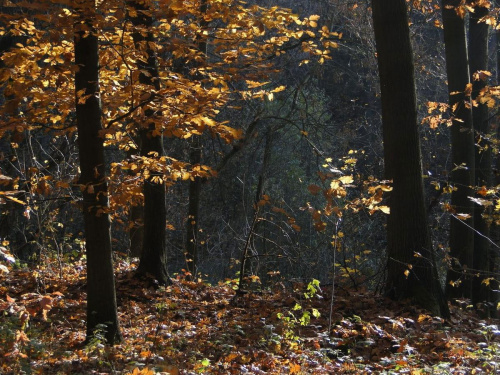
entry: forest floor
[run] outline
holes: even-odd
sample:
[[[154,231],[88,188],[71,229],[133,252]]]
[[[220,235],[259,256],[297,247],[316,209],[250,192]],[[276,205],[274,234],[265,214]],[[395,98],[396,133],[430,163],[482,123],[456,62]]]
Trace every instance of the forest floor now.
[[[352,374],[467,374],[500,373],[500,334],[497,321],[481,320],[467,307],[452,306],[452,318],[447,321],[432,316],[408,303],[397,303],[364,291],[336,289],[329,331],[331,286],[324,288],[306,299],[307,284],[286,288],[278,282],[272,290],[255,290],[234,300],[233,282],[229,281],[214,286],[177,279],[169,287],[155,288],[134,278],[135,265],[120,260],[117,265],[117,293],[119,317],[124,341],[110,348],[97,338],[85,346],[85,272],[83,264],[60,265],[61,269],[41,268],[37,272],[19,269],[0,276],[0,374]]]

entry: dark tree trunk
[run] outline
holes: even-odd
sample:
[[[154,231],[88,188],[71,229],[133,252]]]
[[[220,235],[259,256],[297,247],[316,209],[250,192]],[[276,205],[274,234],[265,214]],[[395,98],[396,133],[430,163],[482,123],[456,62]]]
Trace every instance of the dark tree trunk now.
[[[473,279],[473,287],[472,302],[481,309],[485,315],[489,315],[489,309],[484,306],[477,305],[490,300],[489,289],[482,281],[486,278],[489,271],[490,245],[488,238],[490,234],[489,225],[483,216],[484,210],[483,206],[475,205],[474,210],[474,225],[476,232],[474,236],[474,247],[473,264],[475,272],[480,274]],[[488,40],[489,26],[484,22],[478,22],[481,18],[488,15],[488,9],[476,6],[469,19],[469,63],[471,78],[473,85],[472,97],[475,98],[486,85],[486,81],[479,79],[474,79],[474,73],[488,70]],[[478,103],[472,110],[474,128],[476,136],[476,145],[475,152],[476,186],[491,186],[491,178],[492,166],[491,145],[486,140],[490,130],[487,105]]]
[[[451,215],[449,247],[450,245],[451,266],[447,276],[446,293],[449,298],[471,297],[472,289],[472,283],[467,268],[473,267],[474,232],[469,228],[474,226],[473,213],[473,202],[468,198],[474,194],[471,188],[475,184],[474,169],[474,138],[470,100],[464,92],[469,81],[469,72],[466,37],[464,20],[456,12],[455,8],[460,4],[461,0],[442,0],[442,11],[449,97],[449,103],[452,108],[456,107],[454,114],[457,119],[453,121],[451,129],[452,155],[452,162],[451,183],[454,189],[451,198],[451,204],[455,212],[471,216],[463,222],[454,215]]]
[[[198,232],[199,210],[201,191],[201,184],[202,182],[200,177],[194,177],[189,184],[189,197],[188,214],[186,232],[186,247],[187,269],[189,273],[189,278],[193,279],[196,277],[198,256],[198,242],[197,238]],[[191,143],[190,164],[193,166],[201,164],[202,154],[202,144],[200,136],[195,135]],[[207,45],[204,35],[200,33],[196,42],[199,50],[203,56],[202,60],[196,64],[201,67],[206,64]],[[201,15],[206,14],[207,8],[207,4],[206,0],[201,0],[200,11]],[[200,22],[200,28],[205,29],[208,24],[203,18]],[[202,78],[199,74],[195,74],[195,78],[201,79]]]
[[[166,197],[165,186],[162,173],[151,171],[151,175],[144,183],[144,212],[143,247],[138,270],[138,274],[149,274],[156,278],[159,283],[164,284],[169,282],[167,267],[167,258],[165,241],[166,229]],[[136,11],[136,16],[130,18],[135,29],[133,35],[134,43],[137,49],[145,52],[147,56],[147,61],[138,58],[138,67],[141,72],[138,79],[140,83],[151,87],[150,95],[154,96],[156,91],[160,89],[156,54],[151,46],[156,42],[151,30],[153,23],[153,19],[143,2],[129,0],[128,5]],[[158,135],[161,131],[152,119],[155,114],[151,108],[145,108],[146,119],[151,119],[145,128],[140,130],[141,142],[141,156],[160,157],[164,155],[162,137]],[[156,156],[150,154],[154,152]]]
[[[141,257],[143,245],[144,233],[144,206],[142,201],[140,204],[134,205],[131,204],[129,207],[129,213],[128,217],[129,223],[128,229],[130,250],[129,251],[129,255],[132,257]],[[127,154],[128,158],[131,158],[136,155],[137,151],[134,149],[128,149]],[[141,145],[140,139],[136,137],[135,141],[138,145],[140,150]],[[135,172],[130,171],[131,177],[135,176]]]
[[[499,314],[496,308],[500,298],[498,291],[500,287],[499,283],[495,278],[491,284],[491,289],[494,291],[491,296],[493,302],[493,306],[490,311],[491,316],[498,318]],[[500,85],[500,29],[497,29],[495,33],[496,43],[496,73],[497,71],[496,81],[497,85]],[[498,256],[496,251],[490,251],[489,268],[491,275],[498,273],[498,267],[497,262]],[[493,180],[495,185],[500,185],[500,158],[497,153],[495,161],[495,172]],[[492,229],[492,236],[497,244],[500,242],[500,228],[498,225],[494,225]],[[496,120],[496,133],[497,139],[500,139],[500,123],[497,115]],[[498,9],[500,6],[500,0],[495,0],[494,4]]]
[[[130,250],[130,257],[140,257],[142,253],[142,250],[144,238],[144,206],[142,205],[130,206],[129,219],[130,226],[129,228]]]
[[[75,62],[77,69],[75,76],[76,110],[80,164],[81,174],[79,182],[83,190],[83,211],[85,227],[87,266],[87,340],[94,336],[97,330],[104,329],[107,342],[112,344],[121,340],[118,322],[111,245],[110,222],[108,212],[108,201],[104,159],[103,141],[99,134],[102,129],[101,122],[101,107],[99,93],[99,84],[98,39],[92,26],[92,21],[95,17],[94,0],[77,2],[77,11],[81,14],[75,25]],[[87,99],[81,98],[88,95]]]
[[[190,279],[195,279],[197,271],[198,249],[198,228],[199,212],[201,189],[201,177],[194,177],[189,183],[189,198],[186,234],[186,255],[187,269]],[[190,164],[193,166],[201,164],[201,150],[202,146],[200,137],[196,135],[191,143]]]
[[[388,261],[388,271],[386,288],[389,296],[396,299],[412,299],[419,305],[435,314],[445,316],[449,315],[448,307],[438,281],[426,212],[423,187],[420,146],[417,124],[417,116],[413,58],[409,32],[406,0],[372,0],[374,27],[378,58],[382,105],[385,172],[387,178],[393,180],[393,190],[390,194],[389,203],[391,211],[387,221]]]
[[[249,255],[252,239],[257,231],[258,229],[260,210],[260,202],[263,198],[264,192],[264,186],[266,182],[272,154],[273,136],[274,130],[270,127],[268,127],[266,136],[261,170],[259,176],[253,207],[253,215],[245,243],[240,263],[240,272],[238,284],[237,295],[243,293],[243,284],[247,272]]]

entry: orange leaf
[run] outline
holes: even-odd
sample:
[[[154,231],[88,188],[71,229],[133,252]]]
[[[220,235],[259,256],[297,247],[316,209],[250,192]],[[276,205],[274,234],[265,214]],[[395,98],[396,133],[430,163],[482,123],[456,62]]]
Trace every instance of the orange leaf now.
[[[298,364],[293,363],[291,364],[290,365],[290,369],[289,374],[298,374],[300,372],[301,368],[302,367]]]

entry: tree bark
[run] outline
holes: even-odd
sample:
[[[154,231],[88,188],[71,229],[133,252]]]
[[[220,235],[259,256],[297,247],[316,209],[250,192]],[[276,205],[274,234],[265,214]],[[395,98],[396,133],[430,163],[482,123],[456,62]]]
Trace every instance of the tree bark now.
[[[166,229],[166,197],[165,186],[162,173],[151,171],[150,177],[144,181],[144,212],[143,247],[138,270],[138,274],[150,274],[161,284],[166,284],[170,282],[167,269],[167,257],[165,241]],[[138,58],[139,80],[140,84],[151,86],[151,96],[160,89],[156,54],[152,47],[154,45],[155,39],[151,30],[153,23],[153,19],[144,3],[137,1],[129,1],[128,6],[135,10],[136,15],[130,18],[134,28],[133,39],[136,48],[145,52],[147,56],[147,61]],[[140,130],[141,144],[140,156],[153,157],[150,153],[155,153],[156,157],[164,156],[162,137],[156,134],[162,130],[157,128],[155,123],[152,119],[147,126]],[[145,111],[146,119],[152,118],[155,114],[153,109],[147,107]]]
[[[264,186],[267,180],[268,170],[271,161],[273,142],[273,131],[272,127],[268,127],[266,136],[261,170],[258,179],[257,189],[256,189],[253,207],[253,214],[242,255],[240,262],[240,270],[237,293],[235,297],[243,293],[243,286],[248,266],[249,255],[252,239],[257,230],[259,222],[260,206],[260,202],[263,198],[264,192]]]
[[[199,211],[202,181],[200,177],[194,177],[189,184],[189,196],[188,213],[186,233],[186,242],[185,246],[186,250],[187,265],[187,269],[189,273],[189,278],[192,279],[196,278],[198,255],[198,242],[197,238],[198,232]],[[190,160],[190,164],[193,166],[201,164],[202,154],[202,144],[200,136],[195,135],[191,143]],[[207,44],[205,37],[200,33],[196,41],[199,51],[203,54],[203,59],[197,65],[202,66],[206,64]],[[206,14],[207,8],[207,0],[201,0],[200,11],[202,15]],[[200,23],[200,28],[204,29],[209,25],[203,18]],[[195,78],[202,78],[199,74],[195,74]]]
[[[199,212],[201,189],[201,177],[194,177],[189,183],[189,197],[188,212],[186,232],[186,242],[185,246],[186,250],[186,254],[187,270],[189,274],[188,278],[193,280],[196,278],[198,257],[198,228]],[[190,164],[193,166],[201,164],[202,146],[200,136],[196,136],[191,143]]]
[[[75,39],[74,43],[76,71],[75,77],[76,111],[80,165],[81,173],[79,182],[83,190],[83,202],[82,207],[84,219],[85,230],[87,265],[87,340],[95,336],[97,331],[105,329],[105,337],[108,343],[112,344],[121,340],[118,321],[112,258],[110,224],[108,212],[108,197],[105,170],[103,141],[99,134],[102,128],[101,121],[101,107],[99,89],[98,39],[91,21],[95,18],[95,4],[93,0],[82,0],[77,2],[77,10],[80,16],[75,23]]]
[[[144,206],[142,205],[130,206],[129,218],[130,226],[128,230],[129,231],[130,247],[130,257],[141,257],[143,244],[144,240]]]
[[[495,292],[500,289],[499,283],[494,279],[491,285],[491,289],[494,291],[491,296],[492,298],[493,306],[490,310],[491,316],[498,318],[499,314],[496,307],[500,300],[500,296],[498,292]],[[497,85],[500,85],[500,30],[496,29],[495,35],[496,41],[496,73],[497,71],[496,81]],[[489,270],[492,275],[498,273],[498,267],[497,262],[498,256],[496,251],[491,251],[490,253],[491,257],[489,261]],[[495,171],[493,180],[495,185],[500,185],[500,158],[497,153],[494,163],[495,165]],[[496,243],[500,243],[500,229],[498,225],[494,225],[492,229],[492,237]],[[497,115],[496,128],[496,133],[497,139],[500,139],[500,125],[498,121],[498,117]],[[500,6],[500,0],[495,0],[494,4],[498,9]]]
[[[447,275],[446,293],[449,298],[471,297],[472,289],[472,283],[467,268],[473,267],[474,232],[466,226],[474,227],[473,213],[473,202],[468,198],[474,194],[472,187],[475,183],[474,140],[472,117],[470,98],[465,95],[466,85],[470,84],[466,36],[464,20],[457,14],[456,9],[461,2],[460,0],[442,0],[442,12],[446,58],[446,68],[448,81],[449,103],[452,108],[457,108],[454,112],[455,119],[451,128],[452,160],[451,183],[454,189],[451,196],[451,204],[456,213],[471,215],[463,222],[454,215],[451,216],[449,245],[450,249],[451,265]]]
[[[388,260],[386,290],[393,299],[412,299],[419,305],[437,315],[449,316],[448,307],[439,283],[427,220],[423,187],[420,146],[417,124],[417,119],[413,56],[411,47],[406,4],[405,0],[372,0],[373,18],[378,60],[381,92],[385,172],[387,178],[393,180],[393,189],[389,197],[390,214],[387,221]]]
[[[483,218],[484,206],[474,205],[474,227],[477,232],[474,235],[474,251],[473,260],[474,272],[478,274],[473,278],[473,286],[472,301],[474,305],[480,308],[484,315],[489,315],[489,310],[485,305],[481,306],[477,304],[482,304],[490,300],[489,289],[482,281],[486,278],[489,272],[490,244],[488,240],[490,229],[489,223]],[[474,6],[474,12],[470,13],[469,24],[469,56],[470,78],[473,83],[472,97],[475,98],[486,85],[485,81],[481,79],[474,79],[474,73],[488,70],[488,42],[489,26],[484,22],[480,22],[481,18],[488,15],[489,11],[484,7]],[[473,123],[477,145],[475,149],[475,186],[490,186],[492,181],[492,166],[491,145],[486,140],[490,130],[487,105],[479,103],[472,109]]]

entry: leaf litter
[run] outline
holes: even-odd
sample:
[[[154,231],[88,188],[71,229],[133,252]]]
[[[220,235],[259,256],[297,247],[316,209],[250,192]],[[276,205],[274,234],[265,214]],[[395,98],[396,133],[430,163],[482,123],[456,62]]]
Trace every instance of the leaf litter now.
[[[251,291],[237,298],[230,282],[224,282],[214,285],[199,281],[194,283],[178,276],[169,287],[156,287],[149,282],[134,278],[135,264],[119,261],[116,267],[118,311],[124,341],[110,348],[98,337],[85,345],[85,268],[83,264],[63,265],[63,279],[59,277],[60,272],[49,267],[31,271],[20,269],[1,276],[0,293],[0,374],[274,374],[353,374],[357,373],[390,374],[486,374],[500,371],[499,351],[500,333],[497,320],[480,318],[468,307],[452,306],[452,318],[448,321],[432,316],[408,302],[396,302],[364,290],[339,290],[335,296],[329,333],[330,291],[327,285],[311,298],[304,298],[306,287],[286,288],[283,283],[276,283],[274,288]]]

